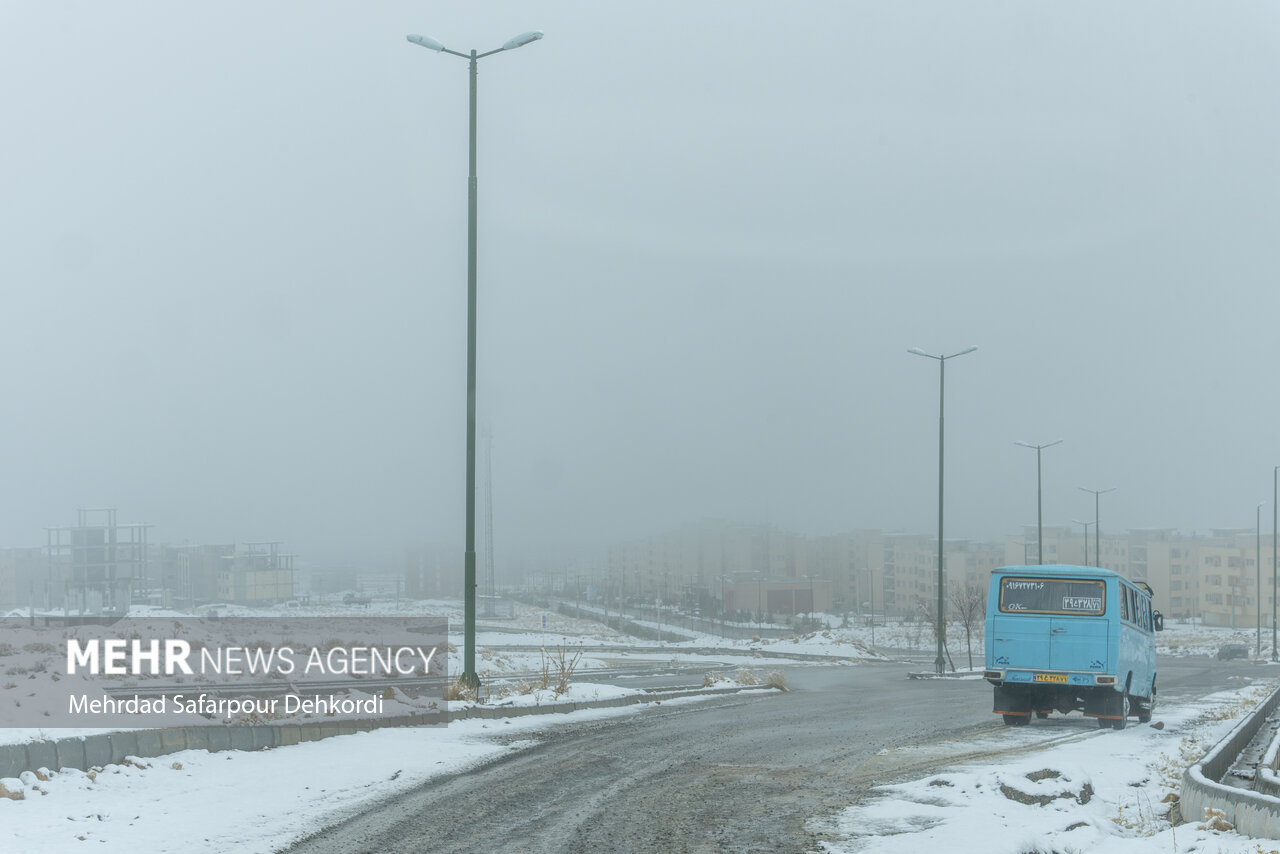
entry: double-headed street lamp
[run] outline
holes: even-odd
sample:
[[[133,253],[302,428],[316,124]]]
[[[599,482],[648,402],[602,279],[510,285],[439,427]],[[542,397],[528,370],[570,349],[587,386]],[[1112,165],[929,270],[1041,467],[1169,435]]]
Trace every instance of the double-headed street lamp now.
[[[542,38],[544,34],[534,31],[515,36],[497,49],[478,54],[474,49],[467,53],[450,50],[434,39],[420,35],[408,35],[406,40],[430,50],[469,59],[470,69],[468,216],[468,332],[467,387],[466,484],[466,534],[464,566],[464,668],[459,681],[466,687],[477,689],[480,683],[475,666],[476,577],[475,524],[476,372],[477,290],[476,286],[477,224],[476,129],[477,123],[477,60],[491,55],[518,48]]]
[[[1095,529],[1095,564],[1098,568],[1102,567],[1100,556],[1100,544],[1101,540],[1099,518],[1100,520],[1099,507],[1099,496],[1116,490],[1116,487],[1099,490],[1090,489],[1083,487],[1078,487],[1083,491],[1089,492],[1095,496],[1095,519],[1094,523]]]
[[[1064,439],[1059,439],[1048,443],[1036,445],[1016,440],[1015,444],[1036,450],[1037,456],[1037,514],[1038,564],[1043,566],[1043,540],[1042,521],[1041,454],[1043,449],[1062,443]]]
[[[937,360],[940,366],[939,421],[939,479],[938,502],[938,563],[937,594],[937,650],[935,664],[936,674],[943,674],[945,669],[944,655],[945,641],[945,599],[943,502],[944,492],[944,413],[945,361],[976,351],[977,347],[971,346],[961,351],[947,355],[934,355],[917,348],[909,348],[909,353]]]

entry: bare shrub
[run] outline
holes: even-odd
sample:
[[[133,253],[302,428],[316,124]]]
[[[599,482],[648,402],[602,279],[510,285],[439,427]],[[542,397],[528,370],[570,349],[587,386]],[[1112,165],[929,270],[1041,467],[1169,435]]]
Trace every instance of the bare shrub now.
[[[573,675],[584,653],[580,649],[570,654],[562,643],[550,658],[552,687],[554,694],[558,697],[566,693]]]
[[[477,692],[474,686],[466,685],[459,676],[449,681],[445,694],[445,699],[451,701],[473,702],[477,700]]]

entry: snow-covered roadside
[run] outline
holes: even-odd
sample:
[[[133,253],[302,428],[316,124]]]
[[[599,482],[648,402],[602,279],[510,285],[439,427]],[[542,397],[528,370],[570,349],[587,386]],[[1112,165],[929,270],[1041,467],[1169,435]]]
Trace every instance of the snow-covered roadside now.
[[[12,850],[78,851],[82,842],[94,842],[93,851],[270,852],[381,799],[439,775],[464,771],[510,751],[533,745],[533,733],[566,723],[638,713],[640,706],[496,720],[469,720],[438,729],[383,730],[260,752],[187,751],[88,774],[74,771],[4,782],[8,789],[21,789],[24,800],[0,799],[0,837]],[[1133,725],[1121,732],[1097,730],[1077,716],[1034,723],[961,748],[996,750],[1012,739],[1028,745],[1054,725],[1054,745],[994,764],[956,768],[913,782],[879,787],[879,796],[833,817],[815,817],[815,828],[844,839],[824,844],[828,852],[916,852],[936,847],[960,853],[1019,854],[1026,852],[1121,852],[1135,854],[1196,850],[1238,854],[1259,854],[1256,842],[1193,821],[1175,828],[1168,824],[1166,795],[1177,790],[1180,774],[1274,686],[1255,686],[1160,710],[1162,729]]]
[[[52,852],[92,850],[103,854],[172,853],[273,852],[374,802],[439,775],[467,770],[507,752],[536,744],[532,739],[509,740],[512,735],[585,720],[636,714],[640,706],[586,710],[561,715],[453,722],[446,728],[380,730],[265,751],[186,751],[127,765],[111,765],[94,774],[67,770],[40,780],[36,774],[24,774],[21,787],[11,778],[4,785],[23,791],[22,801],[0,797],[0,840],[5,850]],[[693,698],[668,703],[697,701]]]
[[[834,819],[816,818],[813,827],[839,839],[822,845],[829,853],[911,854],[938,849],[961,854],[1027,854],[1033,852],[1112,854],[1166,854],[1178,851],[1204,851],[1218,854],[1266,854],[1280,845],[1258,846],[1257,842],[1189,815],[1187,823],[1173,826],[1167,817],[1184,769],[1197,760],[1277,685],[1269,683],[1217,694],[1192,703],[1161,709],[1153,725],[1132,725],[1121,732],[1088,729],[1093,723],[1074,716],[1062,720],[1062,733],[1069,734],[1069,723],[1080,724],[1080,737],[1003,762],[959,767],[912,782],[877,787],[877,797],[850,807]],[[1031,733],[1024,730],[1003,735],[1020,739]],[[1001,746],[1001,736],[991,740],[991,749]]]

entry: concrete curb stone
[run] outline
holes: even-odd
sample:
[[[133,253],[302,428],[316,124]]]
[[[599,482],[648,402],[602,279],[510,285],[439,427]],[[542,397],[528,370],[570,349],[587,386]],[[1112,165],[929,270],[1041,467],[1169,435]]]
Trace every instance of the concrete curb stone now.
[[[370,719],[346,722],[240,726],[182,727],[164,730],[139,730],[0,746],[0,777],[17,777],[23,772],[45,767],[50,769],[73,768],[81,770],[119,763],[129,756],[152,758],[189,749],[203,749],[213,753],[228,750],[251,750],[292,745],[381,728],[440,725],[451,720],[508,718],[540,714],[561,714],[595,708],[615,708],[682,697],[716,695],[761,689],[766,686],[740,686],[725,688],[689,687],[596,700],[558,703],[540,706],[472,706],[385,719]]]

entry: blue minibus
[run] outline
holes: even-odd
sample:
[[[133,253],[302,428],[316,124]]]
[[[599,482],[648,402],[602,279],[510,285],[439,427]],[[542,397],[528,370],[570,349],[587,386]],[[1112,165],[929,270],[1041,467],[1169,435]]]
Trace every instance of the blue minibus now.
[[[1028,724],[1032,716],[1047,717],[1052,710],[1064,713],[1077,710],[1096,718],[1100,727],[1124,728],[1131,715],[1141,722],[1150,721],[1156,701],[1155,632],[1163,629],[1163,616],[1153,609],[1151,587],[1106,569],[1064,565],[1002,567],[992,572],[985,625],[985,677],[994,687],[994,710],[1009,727]]]

